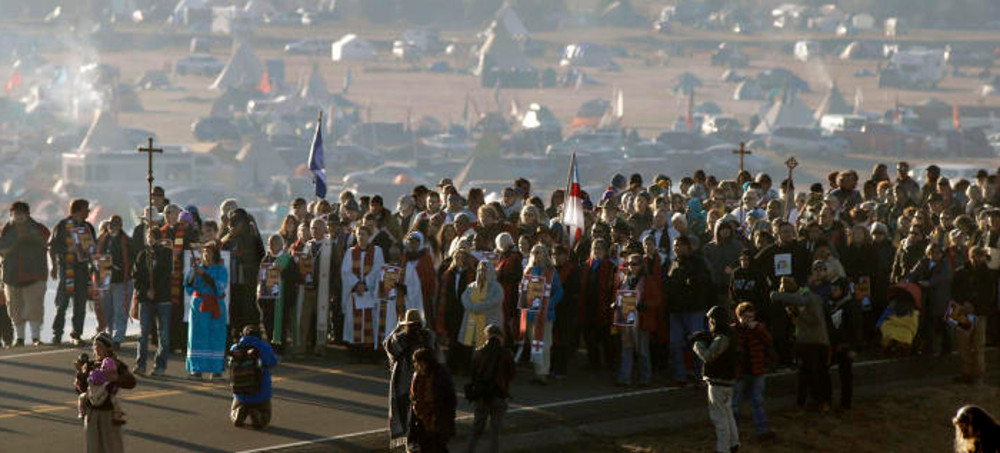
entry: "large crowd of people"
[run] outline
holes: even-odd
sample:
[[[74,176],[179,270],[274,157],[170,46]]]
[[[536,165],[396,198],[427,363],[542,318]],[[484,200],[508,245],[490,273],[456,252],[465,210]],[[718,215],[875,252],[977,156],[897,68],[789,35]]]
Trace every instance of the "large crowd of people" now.
[[[798,404],[804,409],[828,412],[833,401],[829,367],[836,364],[840,377],[840,409],[852,407],[852,364],[859,350],[888,355],[961,353],[962,367],[956,381],[975,384],[985,376],[985,344],[999,341],[998,274],[1000,267],[1000,171],[981,170],[973,180],[948,181],[936,166],[927,167],[923,186],[914,181],[906,162],[898,162],[895,177],[879,163],[864,182],[854,169],[831,173],[827,183],[796,189],[791,179],[774,186],[770,175],[742,172],[733,180],[721,180],[700,170],[674,184],[669,177],[615,176],[602,193],[582,193],[585,225],[581,236],[568,234],[561,215],[568,194],[557,189],[546,202],[525,178],[515,181],[491,202],[478,187],[462,193],[446,178],[435,187],[417,186],[390,210],[381,196],[342,191],[336,201],[295,199],[279,231],[265,238],[235,199],[222,201],[219,220],[202,219],[196,208],[171,205],[161,188],[153,191],[153,205],[129,236],[118,216],[89,224],[89,202],[74,199],[65,218],[50,230],[31,219],[29,205],[16,201],[0,238],[7,308],[0,317],[0,338],[7,345],[39,344],[46,278],[59,280],[52,343],[62,343],[66,312],[72,302],[71,342],[81,342],[87,300],[95,300],[99,331],[107,331],[110,352],[119,349],[130,316],[140,320],[140,345],[133,372],[147,374],[148,341],[158,343],[151,375],[163,375],[171,352],[186,353],[185,369],[193,379],[219,376],[227,352],[246,325],[259,326],[259,336],[287,358],[324,354],[329,343],[345,345],[353,362],[388,358],[392,371],[390,432],[395,446],[411,442],[416,429],[425,451],[438,451],[453,431],[454,402],[440,394],[454,374],[474,377],[466,393],[477,406],[477,438],[488,418],[501,420],[515,363],[530,366],[532,384],[553,385],[577,372],[608,372],[610,386],[650,386],[656,378],[671,386],[707,386],[711,413],[719,438],[717,452],[739,447],[735,419],[742,399],[750,398],[757,436],[773,439],[763,408],[764,375],[777,367],[798,367]]]

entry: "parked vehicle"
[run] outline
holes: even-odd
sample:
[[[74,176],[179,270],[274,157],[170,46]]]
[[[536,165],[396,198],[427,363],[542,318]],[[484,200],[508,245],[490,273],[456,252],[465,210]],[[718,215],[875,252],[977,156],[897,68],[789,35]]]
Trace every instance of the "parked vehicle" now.
[[[744,67],[749,64],[749,56],[741,51],[736,45],[726,42],[719,44],[718,48],[711,56],[711,66]]]
[[[804,40],[795,43],[793,53],[795,58],[800,61],[805,62],[817,58],[821,56],[821,52],[819,42]]]
[[[204,117],[198,119],[192,123],[192,133],[196,140],[203,142],[228,141],[237,141],[240,137],[239,128],[228,119],[223,117]]]
[[[620,132],[616,130],[610,131],[591,131],[579,132],[567,138],[563,141],[548,146],[546,150],[546,156],[568,156],[575,152],[578,154],[592,154],[615,153],[621,154],[624,145],[624,141]]]
[[[820,127],[826,134],[831,135],[837,132],[846,131],[860,131],[863,127],[866,121],[865,117],[858,115],[827,114],[822,116],[820,120]]]
[[[914,49],[910,50],[894,52],[889,59],[888,66],[880,71],[878,83],[879,88],[890,87],[917,89],[933,89],[944,78],[946,71],[946,51],[940,50]]]
[[[765,141],[765,146],[769,149],[781,151],[786,151],[806,153],[817,153],[830,152],[847,153],[850,148],[850,141],[841,137],[826,137],[822,135],[822,129],[815,127],[779,127],[769,134]]]
[[[333,41],[322,39],[305,39],[284,45],[284,53],[291,55],[318,55],[328,53],[332,42]]]

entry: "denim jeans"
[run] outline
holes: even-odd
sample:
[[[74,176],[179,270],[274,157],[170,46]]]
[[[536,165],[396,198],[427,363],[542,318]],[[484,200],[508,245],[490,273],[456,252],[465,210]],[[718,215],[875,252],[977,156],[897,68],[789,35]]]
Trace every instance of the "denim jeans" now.
[[[61,338],[64,330],[65,322],[65,315],[71,299],[73,307],[72,316],[72,326],[71,337],[78,338],[82,335],[86,313],[87,299],[89,284],[86,278],[76,278],[76,282],[74,286],[72,295],[67,291],[65,277],[61,277],[58,285],[55,303],[57,308],[52,327],[54,337]],[[82,276],[87,276],[86,268],[75,270],[75,275]]]
[[[141,330],[137,355],[137,365],[141,370],[146,368],[148,353],[148,339],[153,327],[153,323],[156,322],[158,335],[158,342],[154,365],[156,370],[165,370],[169,353],[171,306],[171,302],[141,302],[139,306],[140,325]]]
[[[769,432],[764,407],[765,375],[743,375],[735,383],[733,389],[733,394],[732,405],[734,417],[738,422],[740,418],[740,404],[744,396],[749,395],[752,411],[753,420],[757,434],[760,435]]]
[[[111,283],[109,289],[103,293],[101,300],[101,311],[104,318],[106,329],[112,336],[113,342],[122,343],[125,339],[128,321],[128,311],[131,300],[131,282]]]
[[[628,327],[622,329],[621,340],[622,347],[621,364],[618,382],[624,384],[631,384],[633,368],[633,361],[638,354],[639,370],[639,382],[643,384],[647,384],[651,382],[652,374],[650,351],[650,335],[648,331],[644,331],[636,327]]]
[[[704,311],[674,313],[670,314],[670,349],[672,365],[675,379],[681,381],[686,380],[687,376],[684,360],[684,352],[692,350],[688,337],[694,332],[707,330],[705,315]],[[694,376],[696,381],[701,381],[701,361],[695,354],[694,359]]]

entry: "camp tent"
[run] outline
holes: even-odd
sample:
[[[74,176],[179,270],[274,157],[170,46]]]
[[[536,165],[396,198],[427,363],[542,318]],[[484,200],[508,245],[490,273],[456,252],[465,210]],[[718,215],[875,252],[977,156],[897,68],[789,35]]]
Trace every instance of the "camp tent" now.
[[[602,25],[618,27],[631,27],[641,25],[646,22],[646,18],[632,7],[630,2],[626,0],[619,0],[608,4],[602,11],[600,15],[600,20]]]
[[[481,76],[493,69],[508,70],[533,70],[534,67],[519,45],[512,38],[507,29],[495,21],[487,33],[486,39],[479,52],[479,62],[475,73]]]
[[[249,44],[243,43],[238,43],[229,60],[210,88],[216,90],[225,90],[231,88],[251,88],[256,86],[262,78],[265,71],[265,67],[253,52]]]
[[[594,44],[582,42],[582,43],[569,44],[565,48],[560,63],[561,66],[595,67],[609,67],[615,65],[610,50],[605,47]]]
[[[813,111],[800,100],[794,93],[786,92],[778,101],[771,105],[765,114],[761,116],[761,122],[754,131],[755,134],[768,134],[780,127],[790,126],[795,127],[806,127],[814,125],[813,115]]]
[[[766,99],[766,94],[756,82],[751,79],[739,83],[733,93],[733,100],[740,101],[751,101],[749,100],[757,101]]]
[[[313,65],[308,78],[299,91],[299,96],[306,100],[312,100],[318,102],[323,102],[331,96],[325,80],[317,64]]]
[[[337,41],[332,44],[331,55],[333,61],[356,61],[371,60],[375,58],[374,46],[369,42],[362,39],[355,34],[351,33],[345,35]]]
[[[853,107],[849,105],[843,97],[837,86],[833,84],[828,91],[820,103],[814,114],[814,119],[818,122],[824,115],[831,114],[849,114],[853,113]]]
[[[237,154],[235,158],[237,165],[237,180],[246,186],[256,188],[265,187],[265,184],[269,185],[271,176],[286,175],[292,175],[292,170],[279,153],[268,144],[266,139],[260,138],[244,145]]]
[[[720,78],[720,81],[729,83],[733,83],[742,82],[748,78],[743,73],[736,69],[731,68],[725,71]]]
[[[259,21],[268,20],[277,16],[278,12],[270,2],[266,0],[249,0],[244,7],[243,10],[251,19]]]
[[[497,12],[495,16],[496,22],[500,24],[511,38],[517,41],[525,41],[530,40],[530,34],[523,22],[511,6],[505,3]],[[491,26],[486,30],[486,34],[490,32]]]
[[[77,152],[81,153],[108,151],[118,151],[126,149],[130,149],[134,146],[129,141],[125,133],[117,124],[108,111],[104,110],[100,110],[95,115],[91,125],[86,135],[78,147]]]

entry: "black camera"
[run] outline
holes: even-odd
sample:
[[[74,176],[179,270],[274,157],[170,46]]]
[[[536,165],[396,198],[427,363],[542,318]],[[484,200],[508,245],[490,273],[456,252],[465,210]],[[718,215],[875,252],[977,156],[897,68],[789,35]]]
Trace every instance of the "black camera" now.
[[[703,342],[710,343],[713,341],[713,337],[711,333],[704,331],[700,331],[694,333],[690,335],[689,340],[693,343]]]
[[[76,360],[75,364],[81,364],[85,365],[81,369],[81,371],[89,373],[94,367],[94,363],[90,359],[89,355],[86,353],[81,353]]]

